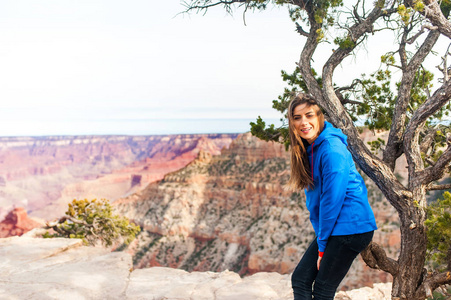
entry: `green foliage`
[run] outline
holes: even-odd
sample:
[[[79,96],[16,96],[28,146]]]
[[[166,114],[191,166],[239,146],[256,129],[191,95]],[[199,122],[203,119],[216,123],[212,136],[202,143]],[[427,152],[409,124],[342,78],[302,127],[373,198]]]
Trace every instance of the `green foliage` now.
[[[333,23],[333,19],[329,14],[329,10],[335,8],[339,7],[343,5],[343,1],[341,0],[327,0],[329,1],[321,0],[317,0],[313,2],[315,8],[315,12],[314,17],[316,22],[320,24],[326,23],[324,24],[327,25]],[[327,21],[327,23],[324,22],[325,18]]]
[[[256,136],[261,139],[267,141],[275,141],[279,142],[283,140],[287,150],[289,146],[288,128],[281,127],[276,129],[274,124],[270,124],[267,128],[265,123],[259,115],[256,122],[250,122],[252,135]]]
[[[385,1],[383,0],[377,0],[375,4],[375,6],[381,8],[381,9],[384,8],[385,5]]]
[[[121,238],[123,238],[126,244],[130,243],[135,237],[140,230],[140,227],[130,222],[127,218],[114,214],[109,201],[105,199],[88,201],[87,199],[81,200],[74,199],[68,206],[65,216],[60,219],[57,224],[50,226],[56,233],[52,234],[47,232],[44,236],[46,238],[58,237],[75,238],[80,238],[87,244],[94,245],[99,241],[106,246],[110,246]]]
[[[410,8],[405,8],[407,7],[403,4],[402,4],[398,6],[398,13],[401,17],[401,19],[404,23],[406,26],[410,23],[410,19],[412,15],[412,9]]]
[[[439,2],[440,4],[440,8],[445,17],[448,18],[451,10],[451,0],[443,0]]]
[[[364,77],[359,82],[361,83],[353,93],[354,95],[362,100],[362,105],[351,107],[348,110],[352,116],[364,116],[365,120],[365,125],[372,130],[379,129],[387,130],[390,128],[392,121],[395,104],[395,98],[391,89],[391,72],[388,70],[380,70],[370,75],[368,79]]]
[[[439,199],[435,202],[429,205],[427,212],[428,217],[425,223],[427,230],[428,243],[427,248],[430,253],[432,261],[435,263],[437,268],[445,269],[450,262],[451,258],[451,193],[445,192],[443,195],[444,199]]]
[[[451,130],[450,126],[439,126],[440,129],[436,131],[435,142],[435,146],[438,147],[443,147],[447,144],[446,140],[447,140],[446,136],[447,134],[451,134]],[[436,159],[433,160],[435,161],[441,156],[441,152]]]
[[[370,145],[371,149],[372,152],[377,153],[379,149],[381,149],[384,145],[385,147],[385,140],[381,139],[382,138],[377,138],[377,140],[368,142],[368,145]]]
[[[414,2],[414,6],[413,8],[415,11],[422,12],[424,11],[425,6],[423,2],[424,1],[419,0]]]
[[[392,53],[388,54],[386,54],[381,56],[381,62],[384,64],[389,64],[394,65],[395,63],[395,59]]]
[[[316,30],[317,38],[316,37],[317,41],[318,42],[319,42],[323,40],[324,40],[325,36],[325,34],[322,28],[320,28]]]
[[[334,43],[340,47],[342,49],[351,49],[355,47],[356,45],[354,41],[353,42],[350,36],[347,36],[344,38],[339,37],[335,38]]]

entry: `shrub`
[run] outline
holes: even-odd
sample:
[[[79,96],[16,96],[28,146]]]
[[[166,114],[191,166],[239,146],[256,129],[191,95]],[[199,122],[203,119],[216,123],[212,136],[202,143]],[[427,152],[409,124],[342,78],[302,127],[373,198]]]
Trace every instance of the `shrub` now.
[[[125,217],[113,214],[113,210],[108,200],[104,199],[99,200],[95,199],[88,201],[87,199],[81,200],[75,200],[68,204],[68,209],[63,217],[54,222],[46,224],[46,229],[52,229],[56,232],[52,234],[48,232],[43,236],[46,238],[60,237],[71,238],[80,238],[88,245],[94,245],[99,241],[105,246],[111,246],[114,242],[118,241],[122,238],[126,244],[130,243],[136,236],[136,234],[140,231],[140,227],[131,222]]]

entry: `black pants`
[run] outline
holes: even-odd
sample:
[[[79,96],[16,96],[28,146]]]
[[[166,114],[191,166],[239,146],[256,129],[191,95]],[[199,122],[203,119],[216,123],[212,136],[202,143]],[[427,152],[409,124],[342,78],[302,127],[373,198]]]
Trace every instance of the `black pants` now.
[[[361,234],[337,236],[330,236],[320,265],[320,270],[317,269],[318,247],[316,239],[312,242],[294,271],[291,278],[293,291],[295,300],[309,300],[313,299],[318,300],[333,300],[335,295],[336,290],[350,268],[353,261],[359,253],[365,249],[371,241],[373,236],[373,231]]]

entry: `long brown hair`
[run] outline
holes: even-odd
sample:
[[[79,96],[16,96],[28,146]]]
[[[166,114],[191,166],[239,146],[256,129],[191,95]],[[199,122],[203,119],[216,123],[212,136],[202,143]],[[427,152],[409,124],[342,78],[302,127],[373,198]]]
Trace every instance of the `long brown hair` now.
[[[287,185],[288,189],[293,191],[297,191],[302,188],[313,188],[313,181],[311,177],[311,172],[309,166],[309,162],[306,151],[308,143],[305,139],[301,138],[297,130],[294,125],[294,109],[299,105],[306,103],[308,108],[312,106],[319,120],[320,129],[319,133],[323,131],[324,125],[324,115],[317,103],[311,96],[303,93],[299,93],[290,102],[288,110],[289,132],[291,147],[291,174],[290,179]]]

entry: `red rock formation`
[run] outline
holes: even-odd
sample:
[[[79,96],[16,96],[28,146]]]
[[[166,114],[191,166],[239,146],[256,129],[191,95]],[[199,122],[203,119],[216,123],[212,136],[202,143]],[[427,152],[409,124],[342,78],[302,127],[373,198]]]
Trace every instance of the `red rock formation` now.
[[[24,208],[20,207],[15,208],[7,214],[5,218],[0,224],[0,238],[4,238],[12,236],[20,236],[25,233],[35,228],[43,226],[41,224],[29,218]]]

